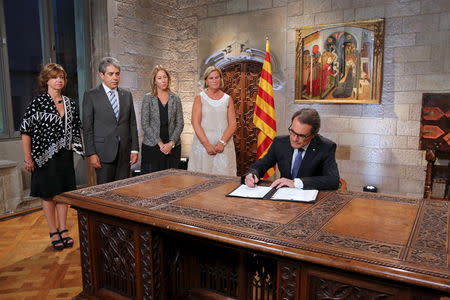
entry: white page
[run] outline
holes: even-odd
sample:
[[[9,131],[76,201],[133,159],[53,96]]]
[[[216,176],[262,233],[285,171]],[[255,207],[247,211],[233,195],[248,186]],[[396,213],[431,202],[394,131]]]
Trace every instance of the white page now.
[[[273,200],[289,200],[307,202],[311,202],[315,200],[317,196],[318,192],[318,190],[306,190],[295,188],[288,188],[282,187],[284,188],[279,188],[275,194],[270,198]]]
[[[228,195],[230,196],[242,197],[251,198],[262,198],[272,189],[269,187],[261,186],[257,186],[253,188],[249,187],[244,184],[243,184]]]

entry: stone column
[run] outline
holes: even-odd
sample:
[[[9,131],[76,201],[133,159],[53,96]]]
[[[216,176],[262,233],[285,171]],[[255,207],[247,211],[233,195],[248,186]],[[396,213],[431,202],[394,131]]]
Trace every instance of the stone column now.
[[[0,160],[0,215],[8,213],[14,212],[22,200],[22,191],[23,191],[21,175],[19,165],[16,161]]]

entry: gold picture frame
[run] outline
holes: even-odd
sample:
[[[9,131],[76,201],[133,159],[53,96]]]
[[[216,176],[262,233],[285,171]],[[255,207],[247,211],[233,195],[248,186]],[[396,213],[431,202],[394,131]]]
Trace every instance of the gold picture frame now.
[[[304,103],[380,103],[382,90],[382,75],[384,40],[384,19],[371,20],[343,23],[327,24],[303,27],[296,30],[297,41],[296,51],[295,102]]]

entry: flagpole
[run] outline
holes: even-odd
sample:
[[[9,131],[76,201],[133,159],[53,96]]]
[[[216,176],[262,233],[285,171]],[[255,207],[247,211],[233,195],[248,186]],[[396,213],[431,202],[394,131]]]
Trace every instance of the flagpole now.
[[[257,159],[264,157],[269,149],[276,135],[276,117],[274,101],[274,95],[272,79],[272,72],[270,54],[270,45],[268,36],[266,34],[266,53],[259,81],[257,94],[254,108],[253,123],[258,130],[257,143]],[[266,179],[275,173],[275,168],[270,168],[262,178]]]

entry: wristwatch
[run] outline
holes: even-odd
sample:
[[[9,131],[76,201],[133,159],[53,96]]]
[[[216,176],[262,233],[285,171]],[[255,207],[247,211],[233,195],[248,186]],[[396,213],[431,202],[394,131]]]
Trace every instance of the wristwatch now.
[[[219,142],[223,144],[223,146],[226,146],[228,144],[226,142],[220,139]]]

